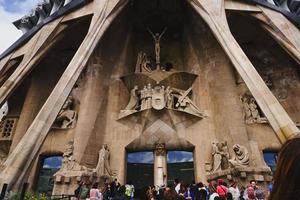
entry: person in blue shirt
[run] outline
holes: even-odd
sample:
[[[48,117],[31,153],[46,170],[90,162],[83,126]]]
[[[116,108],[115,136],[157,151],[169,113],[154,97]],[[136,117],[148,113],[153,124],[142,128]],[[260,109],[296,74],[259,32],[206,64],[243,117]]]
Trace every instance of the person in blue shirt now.
[[[190,186],[188,186],[186,192],[185,191],[184,196],[185,200],[194,200],[195,199],[194,194],[195,193],[191,190]]]

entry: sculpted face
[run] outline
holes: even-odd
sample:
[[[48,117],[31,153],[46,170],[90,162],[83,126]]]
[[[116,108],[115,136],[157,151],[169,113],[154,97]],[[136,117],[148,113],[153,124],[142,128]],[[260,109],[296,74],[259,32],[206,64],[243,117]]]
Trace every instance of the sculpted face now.
[[[238,155],[242,155],[243,153],[243,151],[241,151],[241,146],[237,144],[233,146],[233,148],[234,152]]]

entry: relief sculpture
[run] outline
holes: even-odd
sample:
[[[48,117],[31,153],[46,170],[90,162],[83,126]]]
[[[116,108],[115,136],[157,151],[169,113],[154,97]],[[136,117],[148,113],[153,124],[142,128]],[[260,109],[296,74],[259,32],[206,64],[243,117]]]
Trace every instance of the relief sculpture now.
[[[155,33],[155,34],[148,28],[149,33],[152,35],[155,45],[155,51],[156,65],[158,70],[160,66],[160,48],[161,50],[160,42],[161,38],[164,34],[166,32],[167,28],[166,28],[161,32],[163,33]]]
[[[74,109],[74,99],[71,94],[65,102],[58,115],[53,125],[53,128],[66,129],[70,128],[74,128],[76,121],[77,114],[75,110]]]
[[[203,114],[193,101],[189,97],[192,90],[192,87],[191,87],[185,91],[180,89],[167,86],[168,87],[158,85],[154,87],[149,83],[143,87],[144,88],[139,90],[138,86],[134,86],[130,93],[130,98],[128,103],[125,109],[121,110],[121,115],[126,115],[134,113],[140,111],[152,108],[156,110],[161,110],[165,108],[174,110],[183,111],[190,114],[198,116],[202,116]]]
[[[222,170],[223,170],[229,167],[228,163],[230,157],[228,148],[227,143],[226,141],[222,142],[216,142],[216,141],[212,143],[212,155],[213,159],[212,168],[212,172],[216,172]]]
[[[255,98],[249,95],[245,95],[241,97],[241,100],[243,104],[244,112],[244,117],[246,124],[262,123],[266,123],[268,122],[266,118],[267,117],[262,116],[261,112],[259,110],[258,103],[257,105]]]
[[[99,152],[99,156],[97,165],[95,169],[95,171],[99,177],[105,175],[106,175],[106,173],[111,176],[112,174],[110,165],[109,160],[110,162],[110,153],[107,145],[105,143],[100,150]]]
[[[249,166],[250,161],[249,158],[249,154],[248,150],[244,146],[237,144],[236,143],[233,147],[234,152],[235,154],[233,158],[229,160],[230,164],[234,167],[247,166]]]
[[[226,141],[215,141],[213,142],[212,143],[212,149],[211,153],[212,159],[212,163],[208,162],[205,163],[206,171],[210,173],[217,173],[223,170],[230,169],[232,169],[240,167],[249,167],[250,165],[250,156],[248,151],[246,147],[242,145],[238,144],[234,144],[232,148],[234,154],[231,156],[229,152],[228,146]]]
[[[135,72],[121,77],[121,79],[127,88],[130,94],[128,102],[124,109],[120,110],[119,119],[121,119],[131,115],[148,109],[159,110],[172,110],[186,113],[186,114],[194,116],[198,118],[203,118],[207,116],[201,111],[193,100],[193,93],[192,86],[197,76],[196,74],[180,71],[173,70],[173,64],[168,60],[164,63],[165,65],[161,67],[161,58],[160,56],[161,46],[160,42],[167,29],[166,28],[160,33],[153,33],[148,27],[148,32],[152,35],[154,44],[155,63],[151,63],[147,53],[143,50],[138,52],[136,61]],[[157,66],[155,70],[152,70],[153,66]]]

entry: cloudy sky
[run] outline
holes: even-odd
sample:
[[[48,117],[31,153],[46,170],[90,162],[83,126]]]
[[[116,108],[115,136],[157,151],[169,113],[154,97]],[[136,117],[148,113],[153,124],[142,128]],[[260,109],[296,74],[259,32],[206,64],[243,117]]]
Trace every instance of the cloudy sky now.
[[[37,3],[40,0],[0,0],[0,49],[0,53],[1,53],[5,50],[22,35],[21,31],[17,30],[13,25],[12,22],[20,18],[26,14],[33,8],[34,8]]]
[[[168,151],[167,158],[167,162],[170,163],[190,162],[194,161],[193,160],[193,154],[192,152],[180,151]],[[153,152],[137,152],[133,153],[128,153],[128,162],[131,163],[144,163],[153,164],[154,161]]]
[[[61,167],[62,163],[62,157],[60,156],[52,156],[54,157],[50,157],[45,159],[43,164],[43,168],[59,169]]]

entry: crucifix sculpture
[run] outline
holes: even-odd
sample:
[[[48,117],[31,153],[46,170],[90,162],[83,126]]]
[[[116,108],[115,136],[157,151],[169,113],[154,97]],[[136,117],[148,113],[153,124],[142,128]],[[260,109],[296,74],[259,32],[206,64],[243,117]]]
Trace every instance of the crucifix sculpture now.
[[[161,38],[165,32],[166,32],[167,28],[164,28],[163,32],[159,34],[160,33],[156,33],[154,34],[148,27],[147,29],[152,36],[155,44],[155,48],[156,64],[156,68],[157,70],[160,69],[160,42]]]

